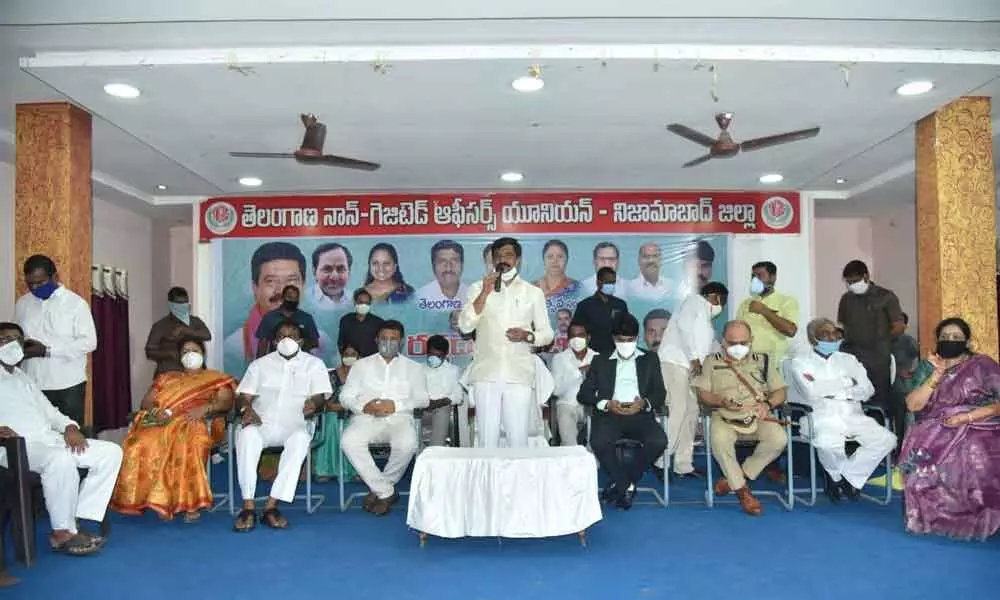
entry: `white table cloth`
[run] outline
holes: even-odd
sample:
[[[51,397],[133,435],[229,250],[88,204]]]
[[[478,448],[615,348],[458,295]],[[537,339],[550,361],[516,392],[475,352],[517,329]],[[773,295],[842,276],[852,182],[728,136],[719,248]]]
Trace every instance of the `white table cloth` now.
[[[412,476],[406,524],[419,532],[445,538],[480,536],[515,538],[551,537],[583,532],[602,518],[595,458],[582,446],[513,449],[505,448],[492,449],[437,447],[428,448],[417,457]]]

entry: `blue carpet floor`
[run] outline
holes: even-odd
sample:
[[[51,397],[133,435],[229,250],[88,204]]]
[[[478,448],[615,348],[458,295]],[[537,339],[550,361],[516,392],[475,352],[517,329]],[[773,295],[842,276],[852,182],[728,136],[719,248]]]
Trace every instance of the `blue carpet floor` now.
[[[628,512],[606,511],[605,519],[590,530],[588,547],[582,549],[575,536],[545,540],[433,539],[421,550],[416,535],[405,526],[405,501],[388,517],[376,518],[355,508],[343,514],[335,509],[336,485],[318,486],[327,493],[330,505],[311,516],[296,510],[285,511],[293,526],[285,532],[260,527],[248,534],[233,534],[227,511],[205,515],[200,523],[160,522],[153,514],[138,518],[114,517],[111,540],[99,557],[78,558],[55,555],[43,548],[37,565],[29,570],[14,565],[10,572],[23,580],[17,586],[0,591],[0,597],[43,599],[243,599],[291,600],[299,598],[481,600],[576,600],[764,598],[768,600],[902,598],[909,600],[955,598],[996,598],[1000,587],[1000,538],[980,544],[904,534],[899,504],[881,507],[867,502],[832,504],[821,498],[816,507],[786,512],[774,500],[764,499],[765,514],[757,519],[743,515],[736,505],[659,507],[643,505]],[[692,481],[675,486],[674,499],[697,498],[703,489]]]

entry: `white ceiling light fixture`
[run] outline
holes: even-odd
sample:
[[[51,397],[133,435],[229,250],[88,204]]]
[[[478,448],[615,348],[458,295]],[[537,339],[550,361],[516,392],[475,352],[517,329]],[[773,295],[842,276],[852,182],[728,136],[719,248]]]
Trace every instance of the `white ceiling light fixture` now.
[[[154,187],[159,191],[164,191],[168,189],[168,186],[163,184],[158,184]]]
[[[106,94],[117,98],[126,99],[133,99],[138,98],[141,94],[139,89],[131,85],[124,83],[108,83],[103,88]]]
[[[835,179],[835,183],[839,185],[842,185],[847,183],[847,179],[842,177],[839,177]]]
[[[925,94],[931,91],[934,87],[934,82],[922,80],[920,81],[913,81],[900,85],[896,90],[896,94],[903,96],[915,96]]]
[[[523,181],[524,177],[523,173],[511,171],[509,172],[505,172],[500,175],[501,181],[508,183],[517,183]]]
[[[763,184],[774,184],[782,182],[784,178],[781,174],[775,173],[763,174],[759,179],[759,182]]]
[[[261,186],[263,182],[260,178],[252,176],[246,176],[238,179],[238,183],[243,186],[248,187],[257,187]]]
[[[529,93],[541,90],[544,86],[544,81],[541,77],[541,71],[540,66],[535,65],[530,68],[528,75],[516,79],[510,84],[516,91],[524,93]]]

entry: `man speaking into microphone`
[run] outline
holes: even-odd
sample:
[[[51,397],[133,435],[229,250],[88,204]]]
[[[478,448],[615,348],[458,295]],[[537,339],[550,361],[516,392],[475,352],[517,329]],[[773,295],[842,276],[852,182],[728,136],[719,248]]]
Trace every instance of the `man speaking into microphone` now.
[[[463,334],[476,333],[476,344],[474,357],[467,378],[471,386],[471,396],[475,406],[478,446],[486,448],[498,448],[501,427],[511,448],[527,447],[533,410],[533,386],[536,362],[532,353],[532,346],[543,347],[552,342],[554,335],[548,316],[543,291],[518,276],[518,268],[521,262],[522,248],[516,239],[505,237],[495,241],[491,247],[494,272],[469,286],[468,295],[459,318],[459,328]]]

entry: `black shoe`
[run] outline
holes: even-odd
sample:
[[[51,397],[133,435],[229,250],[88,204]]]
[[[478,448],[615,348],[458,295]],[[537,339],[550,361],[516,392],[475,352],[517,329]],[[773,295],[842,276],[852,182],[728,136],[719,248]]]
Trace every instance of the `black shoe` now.
[[[615,503],[623,496],[624,492],[612,484],[605,488],[602,492],[600,498],[601,502],[608,504]]]
[[[633,486],[626,489],[615,502],[617,510],[630,510],[632,506],[635,493],[635,487]]]
[[[658,467],[654,465],[652,469],[655,475],[660,482],[664,482],[665,472],[663,468]]]
[[[838,503],[842,500],[841,485],[846,481],[836,482],[833,481],[827,473],[824,477],[825,483],[824,487],[825,489],[825,493],[832,503]]]
[[[839,483],[840,490],[844,496],[855,502],[859,497],[861,491],[856,488],[845,479],[842,479]]]

